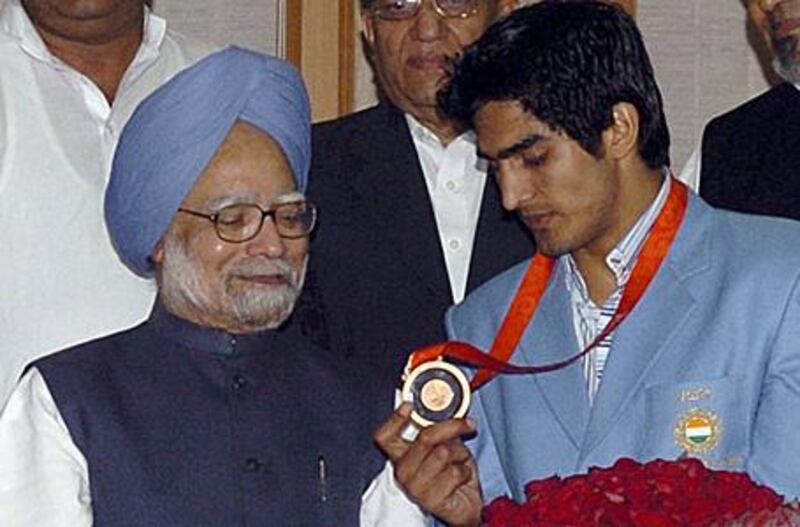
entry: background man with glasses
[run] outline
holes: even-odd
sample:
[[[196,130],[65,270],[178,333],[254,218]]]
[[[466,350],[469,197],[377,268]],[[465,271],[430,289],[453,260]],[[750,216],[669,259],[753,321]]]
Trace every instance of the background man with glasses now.
[[[0,419],[0,526],[116,526],[357,525],[361,493],[382,464],[370,440],[369,408],[386,411],[392,395],[379,396],[380,386],[345,376],[286,322],[303,284],[310,234],[315,224],[315,209],[304,197],[310,160],[310,128],[307,95],[298,73],[281,61],[233,47],[210,56],[180,74],[144,101],[123,131],[104,204],[110,236],[122,260],[137,274],[154,279],[159,294],[150,318],[141,326],[38,360],[19,383]]]
[[[445,338],[440,321],[445,309],[491,276],[534,253],[534,243],[515,218],[502,210],[494,182],[487,181],[486,166],[477,159],[473,133],[466,132],[439,112],[434,96],[444,80],[447,61],[479,37],[492,21],[516,4],[511,0],[361,0],[362,31],[383,96],[378,106],[313,128],[312,181],[309,194],[322,210],[309,281],[326,318],[331,347],[375,362],[375,372],[396,380],[410,349]]]

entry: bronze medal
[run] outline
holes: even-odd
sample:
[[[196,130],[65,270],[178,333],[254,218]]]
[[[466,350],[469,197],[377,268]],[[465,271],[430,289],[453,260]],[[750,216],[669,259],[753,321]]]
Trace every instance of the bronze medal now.
[[[411,419],[420,426],[424,427],[435,423],[454,418],[462,418],[467,414],[471,397],[471,391],[466,377],[460,369],[452,364],[439,359],[421,364],[406,375],[402,391],[402,399],[413,404]]]

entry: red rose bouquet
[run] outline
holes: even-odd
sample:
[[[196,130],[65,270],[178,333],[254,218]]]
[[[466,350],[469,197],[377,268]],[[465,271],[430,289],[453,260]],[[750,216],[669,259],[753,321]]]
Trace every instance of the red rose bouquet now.
[[[587,474],[561,478],[556,476],[528,483],[525,489],[527,501],[521,505],[506,497],[497,498],[484,508],[484,518],[488,527],[519,527],[564,526],[584,527],[605,526],[621,527],[630,526],[664,527],[681,526],[703,527],[730,526],[800,526],[800,511],[783,504],[782,497],[767,487],[756,484],[745,473],[709,470],[698,460],[689,458],[676,461],[655,460],[644,464],[623,457],[610,468],[593,468]]]

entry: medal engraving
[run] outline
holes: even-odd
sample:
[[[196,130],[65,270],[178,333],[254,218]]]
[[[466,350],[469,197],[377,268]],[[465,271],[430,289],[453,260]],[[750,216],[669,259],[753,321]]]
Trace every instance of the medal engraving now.
[[[402,393],[403,400],[413,403],[411,418],[416,424],[424,427],[448,419],[464,417],[468,411],[471,395],[468,381],[462,371],[452,364],[439,360],[424,363],[408,373],[405,377]]]
[[[449,384],[443,380],[434,378],[424,384],[420,392],[420,398],[423,405],[433,411],[438,412],[447,408],[454,399],[454,394]]]

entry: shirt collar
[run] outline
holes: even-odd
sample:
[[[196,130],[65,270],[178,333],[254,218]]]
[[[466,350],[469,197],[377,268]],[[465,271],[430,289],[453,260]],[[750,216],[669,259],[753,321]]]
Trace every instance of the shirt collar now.
[[[18,41],[21,48],[34,58],[52,65],[64,68],[68,66],[51,53],[41,38],[19,0],[6,0],[0,12],[0,29],[11,37]],[[143,41],[131,66],[156,58],[166,32],[166,20],[152,13],[149,8],[145,6],[144,30]]]
[[[288,330],[289,324],[284,324],[280,329],[268,330],[246,334],[232,334],[222,330],[199,325],[177,316],[168,311],[158,298],[149,317],[147,324],[155,333],[181,347],[194,350],[198,350],[225,357],[240,356],[265,352],[283,347],[280,343],[293,338]]]
[[[412,137],[419,141],[439,149],[444,149],[456,144],[466,144],[474,149],[476,145],[476,138],[475,133],[471,130],[466,131],[458,136],[446,146],[442,143],[436,134],[426,127],[410,114],[405,112],[405,115]]]
[[[606,257],[606,265],[614,273],[618,287],[622,287],[627,281],[637,258],[649,233],[666,201],[671,187],[671,175],[668,169],[663,170],[663,181],[658,193],[650,205],[626,234],[609,253]],[[564,259],[568,271],[567,278],[570,283],[571,289],[580,291],[582,295],[588,297],[588,292],[583,279],[572,256],[568,254]]]

